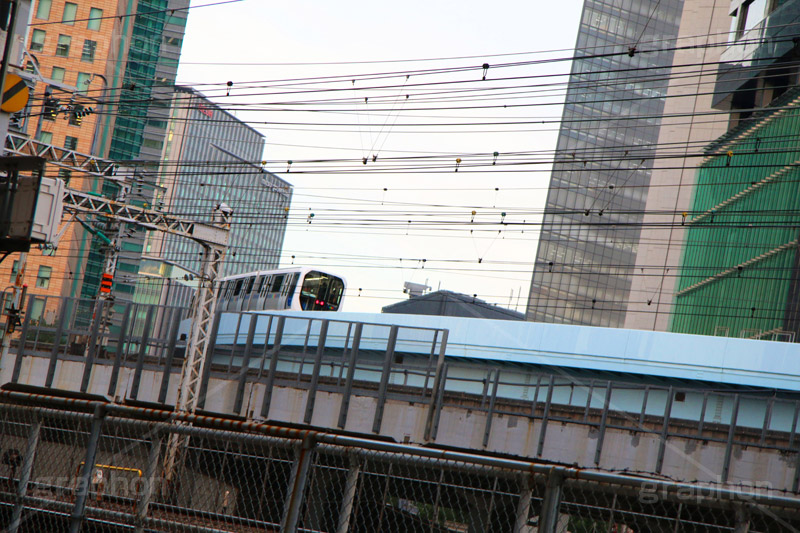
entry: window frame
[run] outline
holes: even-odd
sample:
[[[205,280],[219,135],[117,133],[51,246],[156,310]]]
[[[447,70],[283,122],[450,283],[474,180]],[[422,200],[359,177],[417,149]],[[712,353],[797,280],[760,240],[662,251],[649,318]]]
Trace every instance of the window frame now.
[[[55,52],[55,57],[63,57],[68,58],[71,47],[71,41],[72,37],[69,35],[59,34],[57,41]],[[66,42],[62,42],[63,39]]]
[[[90,63],[94,62],[95,57],[97,49],[97,41],[90,39],[85,39],[83,45],[81,56],[81,61]]]
[[[87,22],[87,29],[95,31],[100,30],[101,28],[103,14],[103,10],[99,8],[94,7],[90,8],[89,16]]]
[[[51,77],[54,81],[63,82],[67,70],[62,67],[54,66],[53,65],[51,73]],[[60,76],[56,76],[56,71],[60,71]]]
[[[31,34],[30,51],[43,51],[45,45],[46,37],[46,31],[36,28],[34,28]],[[41,42],[37,41],[34,37],[39,33],[42,37]]]
[[[35,282],[35,288],[48,289],[53,272],[53,267],[45,265],[40,265]],[[46,276],[42,275],[45,271]]]
[[[71,26],[75,24],[77,17],[78,4],[70,2],[65,2],[63,11],[61,23],[65,25],[69,25]],[[70,7],[75,8],[71,18],[67,18],[67,12]]]
[[[36,13],[34,17],[40,20],[49,20],[51,12],[52,6],[52,0],[38,0],[36,8]],[[43,6],[46,6],[46,13],[43,13]]]

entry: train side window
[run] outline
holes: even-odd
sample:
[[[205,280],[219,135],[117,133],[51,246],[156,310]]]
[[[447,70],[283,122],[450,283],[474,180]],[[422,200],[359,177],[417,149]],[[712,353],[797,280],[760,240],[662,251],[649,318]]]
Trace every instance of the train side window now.
[[[260,293],[258,294],[262,293],[262,291],[266,277],[267,276],[258,276],[258,277],[254,285],[254,286],[253,292]]]
[[[293,273],[288,275],[284,284],[282,294],[285,295],[292,294],[296,287],[297,273]]]
[[[250,278],[246,278],[245,281],[243,288],[243,295],[246,295],[250,293],[253,283],[254,279],[255,278],[251,277]]]
[[[268,292],[271,282],[272,276],[267,275],[269,276],[265,276],[264,282],[262,286],[261,295],[262,297],[266,296],[267,291]]]
[[[282,275],[277,275],[273,277],[272,286],[270,292],[275,293],[280,292],[281,287],[283,283],[285,276],[286,275],[280,274]]]
[[[238,296],[241,292],[242,286],[244,281],[243,279],[239,279],[235,281],[235,285],[234,289],[233,296]]]

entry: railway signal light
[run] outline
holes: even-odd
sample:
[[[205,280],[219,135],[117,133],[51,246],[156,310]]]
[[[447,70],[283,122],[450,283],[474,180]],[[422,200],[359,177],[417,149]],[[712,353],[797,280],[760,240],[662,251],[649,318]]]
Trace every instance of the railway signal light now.
[[[113,274],[109,273],[103,273],[100,285],[100,293],[109,294],[111,291],[113,280]]]

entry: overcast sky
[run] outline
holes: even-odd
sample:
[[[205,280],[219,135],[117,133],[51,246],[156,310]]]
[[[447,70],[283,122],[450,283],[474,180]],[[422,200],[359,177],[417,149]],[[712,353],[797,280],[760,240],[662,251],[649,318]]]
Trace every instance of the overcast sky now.
[[[567,73],[570,65],[564,61],[486,71],[488,82],[474,83],[483,75],[481,65],[526,62],[570,56],[569,52],[535,53],[553,50],[570,50],[574,45],[582,2],[574,0],[559,3],[535,1],[384,2],[364,1],[326,2],[244,0],[238,3],[193,9],[189,15],[178,80],[215,96],[220,105],[266,102],[267,96],[240,97],[248,82],[470,66],[474,69],[448,75],[385,78],[380,83],[394,88],[367,92],[374,102],[386,97],[382,112],[366,101],[346,115],[260,111],[244,108],[235,113],[266,135],[266,167],[291,183],[295,189],[282,262],[322,267],[341,273],[349,281],[344,311],[373,311],[404,298],[405,280],[473,295],[490,302],[524,310],[536,246],[536,227],[519,224],[534,222],[543,205],[549,178],[548,167],[482,167],[471,173],[470,156],[463,155],[460,172],[454,172],[459,154],[500,152],[499,161],[512,152],[554,149],[560,105],[502,109],[410,111],[418,94],[407,88],[421,82],[465,81],[479,88],[490,87],[497,77],[526,78],[506,85],[542,83],[529,77]],[[438,162],[437,172],[374,173],[387,156],[453,154]],[[364,169],[344,164],[352,173],[305,174],[314,166],[301,162],[316,159],[362,159],[370,160]],[[410,127],[403,124],[467,122],[529,122],[540,116],[544,122],[537,125]],[[563,101],[563,88],[530,100],[508,99],[509,104],[522,101],[552,104]],[[327,122],[355,124],[335,127],[276,125],[272,122]],[[355,212],[364,217],[362,227],[335,227],[337,221],[353,219]],[[416,59],[465,58],[401,63],[340,63]],[[219,92],[228,80],[234,82],[231,99]],[[443,161],[452,161],[452,172],[441,168]],[[212,2],[192,1],[194,7]]]

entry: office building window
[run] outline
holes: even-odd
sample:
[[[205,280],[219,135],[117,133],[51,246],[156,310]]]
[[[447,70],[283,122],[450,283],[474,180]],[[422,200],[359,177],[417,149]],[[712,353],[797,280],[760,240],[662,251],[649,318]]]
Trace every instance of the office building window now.
[[[30,47],[31,51],[42,51],[44,46],[46,31],[38,29],[34,29],[32,33]]]
[[[77,86],[79,94],[86,94],[90,83],[92,78],[92,74],[84,73],[78,73],[77,82]]]
[[[66,136],[65,139],[64,143],[64,147],[69,150],[76,150],[78,141],[77,137],[70,136]]]
[[[38,138],[39,141],[46,144],[50,144],[52,140],[52,133],[43,131],[39,133]]]
[[[97,42],[92,40],[84,40],[84,42],[82,54],[81,59],[83,61],[92,62],[94,59],[97,46]]]
[[[35,286],[38,288],[48,289],[52,273],[52,267],[41,265],[39,269],[36,280]]]
[[[71,37],[66,35],[59,35],[55,55],[61,57],[68,57],[71,43]]]
[[[35,73],[35,67],[33,61],[27,61],[25,65],[25,71],[31,73]]]
[[[18,260],[14,260],[12,266],[11,272],[10,283],[15,283],[19,267],[19,262]]]
[[[39,0],[38,3],[36,13],[36,18],[43,20],[47,20],[49,19],[52,2],[52,0]]]
[[[87,28],[91,30],[99,30],[101,25],[101,21],[103,14],[103,10],[98,8],[91,8],[88,21]]]
[[[55,81],[59,82],[63,82],[64,80],[65,73],[65,69],[60,67],[53,67],[52,72],[51,78]]]
[[[76,17],[77,11],[77,4],[67,2],[65,5],[62,19],[62,23],[69,25],[74,25]]]

